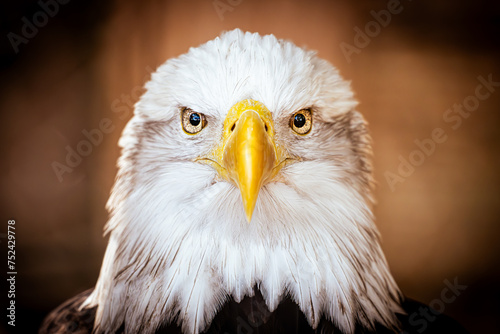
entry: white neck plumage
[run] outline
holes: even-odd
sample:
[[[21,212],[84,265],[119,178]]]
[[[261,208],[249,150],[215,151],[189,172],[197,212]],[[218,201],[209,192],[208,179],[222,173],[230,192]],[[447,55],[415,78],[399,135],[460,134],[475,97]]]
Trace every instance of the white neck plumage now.
[[[184,333],[198,333],[204,330],[227,299],[232,296],[237,302],[247,295],[252,295],[255,285],[261,291],[268,308],[273,311],[287,294],[296,302],[314,329],[322,317],[332,320],[344,333],[353,333],[357,323],[369,328],[377,322],[388,327],[398,326],[394,312],[400,312],[399,291],[389,271],[378,241],[378,235],[367,200],[350,186],[339,181],[337,169],[327,164],[302,162],[283,169],[283,182],[267,184],[261,191],[251,224],[245,221],[239,191],[228,182],[214,182],[215,172],[205,165],[175,162],[169,169],[169,175],[162,174],[157,183],[147,182],[162,171],[148,171],[145,176],[122,173],[118,180],[109,203],[113,215],[107,227],[111,235],[96,289],[86,302],[85,307],[97,306],[96,332],[114,332],[125,322],[128,333],[152,333],[160,324],[172,321],[177,314]],[[134,164],[123,157],[121,163],[123,171]],[[307,170],[314,167],[315,176],[308,177]],[[133,191],[124,191],[133,184]]]

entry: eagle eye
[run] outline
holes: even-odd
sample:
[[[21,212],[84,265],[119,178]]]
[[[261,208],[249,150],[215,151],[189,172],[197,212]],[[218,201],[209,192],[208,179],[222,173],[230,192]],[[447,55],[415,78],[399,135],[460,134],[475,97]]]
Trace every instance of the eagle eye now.
[[[206,125],[206,118],[202,113],[196,112],[191,109],[187,108],[183,108],[181,114],[182,126],[184,131],[188,134],[195,134],[201,131]]]
[[[311,130],[312,124],[312,113],[310,109],[302,109],[291,116],[290,121],[290,127],[298,134],[303,135],[307,134]]]

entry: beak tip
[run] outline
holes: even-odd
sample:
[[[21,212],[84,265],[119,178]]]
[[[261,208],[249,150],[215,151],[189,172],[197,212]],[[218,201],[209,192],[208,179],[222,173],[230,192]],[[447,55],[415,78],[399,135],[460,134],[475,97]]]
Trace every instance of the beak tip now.
[[[246,217],[247,223],[250,223],[252,218],[252,213],[246,213]]]
[[[249,223],[251,222],[253,216],[255,205],[255,203],[253,203],[251,204],[246,201],[243,202],[246,202],[245,209],[244,207],[246,221]],[[248,205],[249,204],[251,205]]]

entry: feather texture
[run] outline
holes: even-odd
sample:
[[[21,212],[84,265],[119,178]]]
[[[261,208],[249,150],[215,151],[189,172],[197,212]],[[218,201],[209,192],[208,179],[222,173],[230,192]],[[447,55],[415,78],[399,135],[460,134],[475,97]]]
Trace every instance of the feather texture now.
[[[134,116],[125,129],[120,142],[122,149],[117,180],[108,204],[110,219],[106,227],[110,237],[97,286],[81,308],[96,308],[95,333],[113,333],[123,326],[125,333],[153,333],[162,325],[176,323],[185,333],[196,334],[206,330],[228,300],[239,302],[258,293],[271,313],[287,298],[296,303],[312,328],[317,328],[322,320],[328,320],[345,333],[354,333],[357,323],[371,330],[378,324],[391,328],[398,328],[397,312],[401,312],[399,290],[390,273],[380,246],[371,211],[373,188],[370,139],[363,118],[355,109],[357,104],[348,83],[341,78],[335,68],[314,54],[271,35],[264,36],[233,30],[161,66],[146,86],[147,90],[136,106]],[[277,142],[301,160],[283,168],[277,181],[265,185],[260,192],[251,224],[247,224],[238,188],[220,178],[212,167],[192,162],[195,158],[210,151],[221,138],[224,118],[232,105],[248,97],[261,102],[272,112]],[[181,107],[188,107],[207,116],[207,127],[195,137],[182,132],[179,115]],[[289,127],[290,115],[303,108],[312,108],[314,117],[313,126],[308,136],[297,136]]]

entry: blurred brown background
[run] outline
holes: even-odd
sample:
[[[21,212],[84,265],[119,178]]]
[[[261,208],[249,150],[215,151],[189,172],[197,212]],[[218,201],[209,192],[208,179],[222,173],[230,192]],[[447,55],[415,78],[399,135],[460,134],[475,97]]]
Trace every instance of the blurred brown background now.
[[[16,219],[17,280],[16,284],[17,328],[22,333],[34,332],[44,315],[67,298],[93,285],[96,281],[106,243],[101,232],[108,216],[104,208],[116,171],[117,141],[152,70],[169,58],[177,56],[227,30],[235,28],[274,35],[318,51],[319,56],[332,62],[346,79],[350,80],[360,102],[360,110],[370,122],[374,143],[378,204],[375,211],[387,258],[397,281],[405,294],[426,303],[441,299],[446,280],[468,286],[453,303],[445,303],[445,312],[458,320],[472,333],[498,333],[500,309],[500,196],[499,86],[460,123],[443,120],[454,104],[473,103],[479,75],[500,82],[500,4],[496,1],[401,1],[394,11],[385,27],[375,21],[372,11],[387,10],[388,1],[265,1],[243,0],[149,1],[72,1],[49,8],[44,23],[41,4],[58,2],[43,0],[1,4],[1,27],[2,31],[0,96],[1,124],[1,233],[6,233],[7,219]],[[54,171],[53,162],[65,163],[67,148],[76,149],[86,137],[82,131],[97,129],[104,118],[111,119],[113,129],[73,168],[58,177]],[[446,141],[435,144],[434,152],[422,159],[414,140],[428,139],[435,128],[443,129]],[[391,187],[386,179],[387,172],[397,174],[401,159],[420,164]],[[14,46],[9,40],[13,33],[23,39],[23,28],[31,37]],[[29,34],[24,18],[39,25],[35,34]],[[358,49],[347,57],[341,48],[348,44]],[[357,37],[355,28],[368,33],[368,38]],[[2,234],[2,254],[6,254],[5,238]]]

